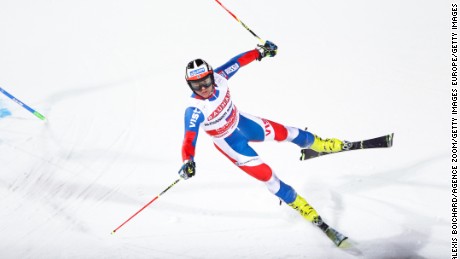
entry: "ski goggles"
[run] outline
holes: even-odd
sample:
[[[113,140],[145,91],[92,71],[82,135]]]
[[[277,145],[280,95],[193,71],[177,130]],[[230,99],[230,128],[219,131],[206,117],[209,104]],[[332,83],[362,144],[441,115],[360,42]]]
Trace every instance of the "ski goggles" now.
[[[194,91],[198,91],[202,89],[202,87],[207,88],[208,88],[213,85],[214,82],[213,81],[212,74],[210,74],[208,75],[202,79],[199,80],[189,81],[188,82],[190,86]]]

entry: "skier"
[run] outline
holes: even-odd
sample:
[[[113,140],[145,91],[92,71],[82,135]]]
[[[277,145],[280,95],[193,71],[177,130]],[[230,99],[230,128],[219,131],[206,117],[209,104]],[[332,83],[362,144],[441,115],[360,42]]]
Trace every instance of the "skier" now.
[[[260,158],[256,152],[248,143],[255,141],[259,142],[270,140],[291,142],[304,149],[308,148],[318,152],[338,152],[347,147],[347,142],[335,138],[323,139],[307,131],[297,128],[283,125],[267,119],[254,116],[238,110],[231,98],[227,82],[242,67],[256,60],[260,61],[267,57],[274,57],[277,53],[277,45],[267,40],[264,45],[260,45],[254,49],[235,56],[226,63],[214,70],[208,63],[201,59],[195,59],[187,64],[185,78],[189,87],[193,92],[190,99],[190,104],[185,111],[185,131],[182,149],[183,165],[178,173],[184,180],[194,176],[196,172],[196,165],[194,161],[195,153],[195,147],[200,127],[211,137],[216,148],[242,170],[256,179],[266,184],[268,190],[297,211],[306,219],[322,229],[338,246],[346,237],[329,227],[321,218],[313,207],[289,185],[279,179],[270,167]]]

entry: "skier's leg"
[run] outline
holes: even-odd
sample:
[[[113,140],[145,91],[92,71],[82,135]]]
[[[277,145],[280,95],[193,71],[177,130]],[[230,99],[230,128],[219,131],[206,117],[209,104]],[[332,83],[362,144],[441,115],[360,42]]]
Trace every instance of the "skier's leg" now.
[[[266,141],[264,140],[287,141],[291,142],[302,148],[308,148],[318,152],[337,152],[342,150],[344,142],[335,138],[323,139],[315,135],[308,131],[299,129],[295,127],[285,126],[276,122],[266,119],[257,117],[246,113],[241,113],[239,127],[240,131],[251,141]],[[257,130],[253,129],[257,128]]]
[[[238,132],[234,132],[232,135],[224,139],[218,138],[213,139],[216,148],[237,166],[251,176],[261,181],[266,182],[271,178],[272,174],[272,170],[268,165],[264,163],[255,151],[248,145],[248,141]]]
[[[320,218],[314,208],[306,202],[304,198],[297,194],[293,188],[282,181],[275,175],[270,167],[262,161],[255,151],[249,146],[247,140],[234,134],[227,139],[214,139],[214,143],[217,149],[241,169],[251,176],[265,183],[270,192],[274,194],[287,204],[298,211],[306,219],[311,222],[316,223]]]

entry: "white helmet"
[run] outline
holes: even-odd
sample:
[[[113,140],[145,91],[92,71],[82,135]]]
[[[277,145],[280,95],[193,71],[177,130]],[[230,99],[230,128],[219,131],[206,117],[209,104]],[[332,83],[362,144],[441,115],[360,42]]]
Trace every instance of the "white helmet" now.
[[[197,59],[190,61],[187,65],[185,78],[189,86],[193,91],[197,91],[201,89],[201,87],[208,87],[214,85],[214,81],[213,70],[211,66],[208,63],[201,59]]]

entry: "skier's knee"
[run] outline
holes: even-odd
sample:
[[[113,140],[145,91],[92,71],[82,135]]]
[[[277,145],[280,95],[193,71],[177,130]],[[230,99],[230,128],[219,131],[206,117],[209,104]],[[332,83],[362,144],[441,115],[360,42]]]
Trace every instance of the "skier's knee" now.
[[[272,177],[266,182],[265,182],[269,191],[278,197],[286,203],[288,204],[293,202],[295,199],[297,195],[296,191],[290,186],[279,180],[275,174],[272,174]]]
[[[267,181],[265,183],[268,189],[271,193],[275,194],[279,191],[280,187],[280,181],[277,176],[273,173],[270,179]]]

